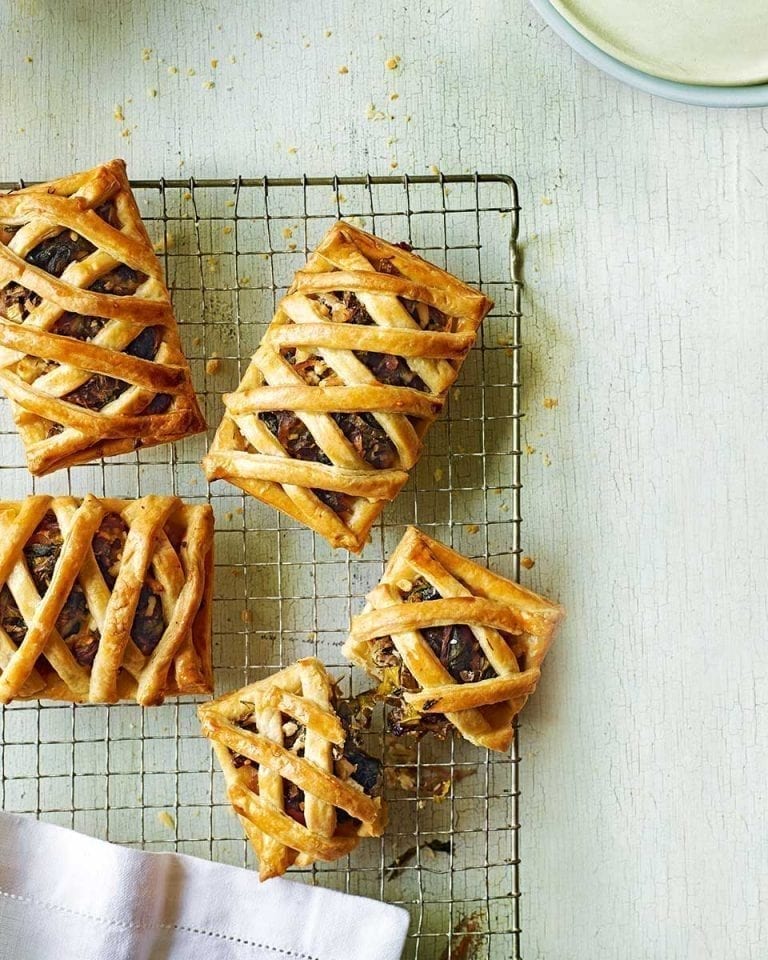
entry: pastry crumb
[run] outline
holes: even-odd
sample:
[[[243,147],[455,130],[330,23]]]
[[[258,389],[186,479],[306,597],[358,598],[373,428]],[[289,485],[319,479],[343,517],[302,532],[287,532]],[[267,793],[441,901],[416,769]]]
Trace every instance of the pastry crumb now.
[[[252,615],[250,611],[246,609],[242,609],[240,615],[241,621],[245,624],[250,624],[252,621]]]
[[[287,246],[288,251],[292,252],[296,250],[298,245],[294,242],[290,242]]]
[[[175,245],[175,234],[169,233],[152,245],[155,253],[160,254],[164,253],[168,250],[172,249]]]
[[[549,455],[543,452],[542,457],[543,466],[548,467],[551,465],[552,461]]]
[[[201,345],[203,341],[201,337],[197,336],[192,339],[192,342],[193,346],[199,346]]]
[[[536,452],[536,448],[530,444],[526,444],[525,449],[526,454],[530,456],[531,455],[532,455]]]
[[[157,814],[158,821],[165,827],[172,830],[176,830],[176,823],[174,817],[166,811],[159,811]]]
[[[120,104],[116,104],[113,110],[113,119],[119,122],[124,122],[125,119],[122,106]]]
[[[210,375],[214,375],[221,371],[222,365],[221,359],[214,352],[207,361],[206,364],[206,373]]]
[[[396,55],[387,59],[385,65],[388,70],[394,70],[398,68],[401,61],[401,56]]]
[[[158,94],[158,90],[155,88],[148,88],[147,92],[147,96],[152,99],[157,98]]]
[[[535,558],[527,555],[523,555],[520,560],[521,565],[526,569],[530,570],[534,567],[536,562]]]
[[[263,35],[261,32],[257,31],[254,35],[254,39],[259,40],[263,39]]]
[[[365,119],[377,121],[386,119],[385,114],[381,110],[377,109],[374,103],[369,103],[366,109]]]
[[[230,225],[225,225],[222,229],[222,234],[227,235],[231,234],[233,231],[233,227]]]
[[[287,226],[282,229],[282,235],[285,239],[289,239],[293,237],[293,228]]]
[[[291,146],[287,148],[287,153],[293,155],[297,154],[298,150],[298,148],[294,146]]]
[[[434,470],[434,481],[439,482],[443,477],[444,473],[442,468],[439,467]]]
[[[209,90],[215,88],[215,83],[216,82],[208,80],[210,81],[206,81],[202,84],[203,88]]]
[[[329,29],[324,30],[324,36],[327,38],[331,37],[333,32]]]
[[[249,276],[245,276],[241,278],[239,282],[241,286],[246,287],[250,285],[251,281],[251,277]]]
[[[210,65],[212,69],[217,69],[219,64],[219,60],[215,58],[210,60]]]
[[[170,75],[174,75],[178,74],[178,67],[172,65],[167,68],[167,73]]]
[[[390,163],[390,168],[395,169],[399,166],[398,162],[394,160],[393,159]]]
[[[126,128],[121,131],[121,136],[124,138],[129,138],[131,135],[131,130],[128,128]]]
[[[193,68],[188,68],[187,71],[187,76],[191,77],[196,75],[196,70]]]
[[[552,205],[553,202],[551,198],[547,196],[545,196],[541,198],[541,204],[547,206]]]
[[[559,405],[559,399],[554,397],[545,397],[542,402],[543,406],[547,409],[553,409]]]
[[[338,69],[338,73],[342,75],[348,74],[349,72],[349,68],[345,65],[341,65]]]
[[[396,92],[391,92],[389,95],[389,100],[392,101],[399,99],[399,94]]]
[[[147,62],[151,59],[153,52],[153,48],[144,48],[142,51],[142,61]]]
[[[243,507],[239,507],[235,509],[235,513],[239,515],[243,515],[244,513],[244,509]]]
[[[474,534],[478,533],[479,529],[478,525],[473,523],[466,526],[466,530],[468,534]]]
[[[438,166],[433,164],[429,168],[430,173],[434,176],[439,176],[440,174],[440,170]]]
[[[25,62],[29,64],[31,64],[35,61],[33,61],[33,57],[29,55],[28,54],[25,58]]]
[[[231,208],[235,206],[235,201],[234,199],[230,199],[225,202],[225,206]]]

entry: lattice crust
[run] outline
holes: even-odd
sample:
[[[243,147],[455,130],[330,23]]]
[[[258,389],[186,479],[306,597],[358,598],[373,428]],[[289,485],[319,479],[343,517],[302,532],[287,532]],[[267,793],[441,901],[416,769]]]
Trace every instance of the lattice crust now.
[[[512,721],[536,686],[545,654],[563,612],[557,605],[492,572],[410,527],[391,557],[380,584],[368,595],[364,611],[354,618],[343,653],[383,683],[382,693],[397,705],[396,732],[423,731],[442,714],[470,743],[500,751],[508,750],[513,736]]]
[[[0,703],[18,699],[51,699],[78,702],[109,703],[128,698],[144,705],[160,704],[166,695],[212,692],[210,612],[211,608],[213,517],[210,506],[191,506],[172,496],[148,496],[138,500],[98,499],[90,494],[81,500],[70,497],[32,496],[23,501],[0,501]]]
[[[361,551],[373,523],[387,502],[395,498],[420,455],[422,437],[441,409],[480,324],[492,304],[482,294],[410,252],[339,221],[329,230],[281,303],[236,392],[225,396],[226,412],[204,464],[209,479],[225,479],[321,533],[334,546]]]
[[[30,471],[38,475],[95,458],[123,453],[139,447],[179,440],[206,428],[198,406],[161,269],[144,227],[120,159],[83,173],[0,195],[0,384],[10,399],[13,415],[24,444]]]
[[[333,861],[351,852],[363,836],[381,836],[385,825],[385,813],[381,799],[366,794],[360,773],[363,762],[378,764],[358,751],[350,752],[345,731],[335,712],[335,688],[321,661],[307,657],[269,677],[198,707],[203,734],[211,740],[224,773],[230,799],[259,858],[261,880],[283,874],[292,865],[307,866],[318,860]]]

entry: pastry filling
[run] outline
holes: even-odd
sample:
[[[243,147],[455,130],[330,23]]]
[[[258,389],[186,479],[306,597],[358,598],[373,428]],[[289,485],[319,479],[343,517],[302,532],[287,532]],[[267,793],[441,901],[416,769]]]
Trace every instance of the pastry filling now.
[[[83,260],[97,249],[88,240],[71,230],[65,230],[56,236],[45,239],[26,255],[27,262],[59,278],[69,265]],[[100,410],[123,394],[131,386],[127,382],[101,374],[94,374],[86,382],[61,398],[71,403],[95,411]],[[117,296],[132,296],[147,279],[147,275],[124,264],[120,264],[111,271],[93,282],[89,289],[95,292]],[[39,295],[16,283],[9,283],[0,293],[0,315],[20,324],[41,301]],[[52,326],[52,333],[84,341],[92,340],[109,322],[103,318],[67,313]],[[123,349],[126,354],[148,360],[154,359],[162,341],[162,327],[148,327]],[[17,364],[17,374],[28,383],[56,368],[59,364],[39,358],[26,357]],[[104,221],[117,229],[121,227],[114,202],[109,201],[94,210]],[[156,415],[167,411],[173,401],[170,395],[158,394],[143,412]],[[45,436],[51,437],[63,432],[63,424],[50,423]],[[2,241],[7,243],[13,234],[6,230]]]
[[[398,736],[412,731],[425,732],[427,728],[443,736],[447,730],[447,722],[441,714],[421,714],[411,708],[401,697],[402,690],[417,691],[419,685],[404,663],[391,638],[387,636],[373,640],[372,657],[382,679],[379,692],[390,706],[388,721],[391,732]],[[439,661],[457,683],[472,683],[495,676],[495,672],[470,627],[465,624],[450,625],[425,628],[419,631]],[[401,592],[404,602],[426,602],[442,599],[440,594],[425,578],[418,577]]]
[[[344,782],[352,781],[368,796],[375,797],[380,794],[383,778],[382,766],[379,761],[365,753],[359,746],[354,735],[348,733],[344,748],[334,745],[332,749],[334,775]],[[305,826],[305,795],[303,790],[295,784],[283,779],[283,808],[285,813],[301,825]],[[282,747],[303,758],[305,752],[306,728],[289,717],[284,719],[282,728],[283,736]],[[258,791],[258,765],[248,758],[236,753],[231,759],[237,769],[248,768],[250,773],[249,788]],[[336,808],[337,823],[357,825],[358,821],[341,808]],[[253,718],[246,718],[237,725],[248,732],[259,732]]]
[[[150,656],[159,642],[165,630],[165,624],[161,595],[164,588],[154,576],[150,566],[140,590],[140,594],[131,629],[131,637],[138,648],[146,656]],[[104,580],[110,589],[114,587],[120,568],[128,528],[123,519],[118,514],[110,513],[105,515],[93,538],[92,545],[95,557]]]
[[[361,457],[375,469],[387,469],[397,463],[397,451],[386,433],[371,414],[336,413],[331,415],[347,439]],[[259,413],[259,418],[278,440],[292,458],[330,465],[330,460],[315,441],[313,436],[302,420],[291,411],[271,411]],[[312,492],[327,506],[343,519],[347,519],[353,511],[355,498],[341,492],[316,488]]]
[[[56,621],[56,629],[79,664],[87,667],[92,665],[100,642],[100,633],[90,613],[83,589],[76,580]],[[63,543],[61,530],[54,514],[50,512],[45,515],[25,546],[23,552],[30,575],[40,596],[44,596],[50,585]],[[162,587],[150,573],[142,587],[130,634],[142,653],[150,656],[165,631],[161,599]],[[118,514],[107,514],[93,537],[92,547],[102,575],[110,589],[114,587],[119,571],[127,530],[125,523]],[[27,632],[27,625],[9,588],[5,584],[0,592],[0,625],[17,646],[23,641]]]
[[[430,392],[421,378],[413,372],[405,359],[399,356],[368,351],[354,351],[355,356],[375,375],[380,382],[388,385],[409,387],[424,392]],[[350,291],[338,291],[333,293],[317,295],[317,299],[333,321],[368,326],[374,325],[374,321],[355,293]],[[401,303],[423,330],[444,331],[452,329],[452,320],[436,308],[423,302],[401,299]],[[398,273],[391,260],[382,260],[379,264],[387,263],[389,267],[379,272]]]
[[[40,296],[17,283],[11,282],[0,291],[0,315],[13,322],[20,323],[24,321],[32,310],[41,302]]]
[[[92,620],[82,588],[76,580],[56,620],[56,629],[78,663],[90,667],[96,654],[100,637],[98,630]],[[49,588],[63,543],[62,534],[54,513],[49,512],[44,517],[24,547],[23,551],[27,567],[38,592],[42,597]],[[17,645],[23,641],[27,631],[26,624],[8,587],[4,585],[0,597],[0,622],[8,635]]]
[[[28,263],[59,278],[71,263],[82,261],[97,249],[88,240],[71,230],[66,230],[57,235],[44,240],[31,250],[25,258]]]

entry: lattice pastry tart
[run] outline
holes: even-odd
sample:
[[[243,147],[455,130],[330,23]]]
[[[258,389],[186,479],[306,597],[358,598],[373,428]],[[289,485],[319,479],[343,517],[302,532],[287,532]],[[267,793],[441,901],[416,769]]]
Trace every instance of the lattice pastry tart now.
[[[190,506],[173,496],[149,496],[136,500],[99,499],[88,494],[82,501],[71,497],[32,496],[23,501],[0,501],[0,702],[30,698],[107,703],[129,698],[143,705],[159,704],[167,694],[211,693],[211,606],[213,517],[209,505]]]
[[[410,527],[391,557],[380,584],[368,595],[364,611],[354,618],[343,653],[380,681],[379,695],[390,702],[389,725],[394,734],[436,732],[444,735],[449,723],[473,744],[501,751],[507,750],[513,738],[512,721],[536,686],[544,657],[563,611],[557,605],[492,572]]]
[[[236,392],[225,396],[226,412],[204,464],[209,479],[223,478],[319,532],[334,546],[361,551],[373,523],[387,502],[395,498],[421,454],[421,439],[441,409],[482,320],[492,304],[485,296],[407,250],[385,242],[340,221],[329,230],[282,301]]]
[[[196,400],[160,265],[147,235],[127,179],[123,161],[117,160],[80,174],[0,195],[0,384],[10,399],[13,415],[25,447],[30,471],[38,475],[85,461],[179,439],[206,428]]]
[[[259,858],[261,880],[281,875],[292,865],[307,866],[318,860],[333,861],[352,851],[363,836],[381,836],[386,818],[379,792],[381,777],[381,764],[364,753],[345,729],[336,712],[336,688],[321,662],[307,657],[269,677],[198,707],[203,732],[212,742],[226,779],[229,797]]]

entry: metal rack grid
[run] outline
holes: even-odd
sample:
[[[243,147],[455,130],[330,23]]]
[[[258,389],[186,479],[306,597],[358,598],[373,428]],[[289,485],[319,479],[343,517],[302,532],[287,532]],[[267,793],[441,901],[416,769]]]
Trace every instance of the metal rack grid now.
[[[520,281],[517,245],[519,208],[516,184],[509,176],[481,175],[141,181],[133,183],[148,228],[162,257],[194,378],[212,433],[222,414],[221,393],[234,389],[295,270],[334,220],[343,216],[391,240],[407,240],[420,254],[484,289],[496,303],[451,395],[449,413],[430,430],[424,456],[398,500],[389,506],[360,558],[332,550],[301,526],[220,481],[208,489],[199,466],[206,439],[199,437],[35,479],[28,474],[6,402],[0,405],[3,496],[19,497],[38,492],[132,496],[171,491],[193,501],[211,501],[217,518],[214,650],[217,693],[241,685],[303,655],[319,655],[351,693],[366,688],[366,678],[340,658],[345,629],[409,521],[506,575],[518,578],[520,547]],[[423,741],[411,755],[381,733],[381,720],[371,735],[387,766],[390,825],[381,841],[367,840],[345,860],[291,873],[291,877],[404,905],[413,916],[406,957],[422,960],[499,960],[520,957],[518,742],[507,757],[482,753],[462,741]],[[3,809],[24,812],[103,838],[152,850],[172,850],[252,867],[253,855],[229,806],[207,742],[200,737],[193,702],[172,702],[158,708],[15,704],[0,711],[0,800]]]

